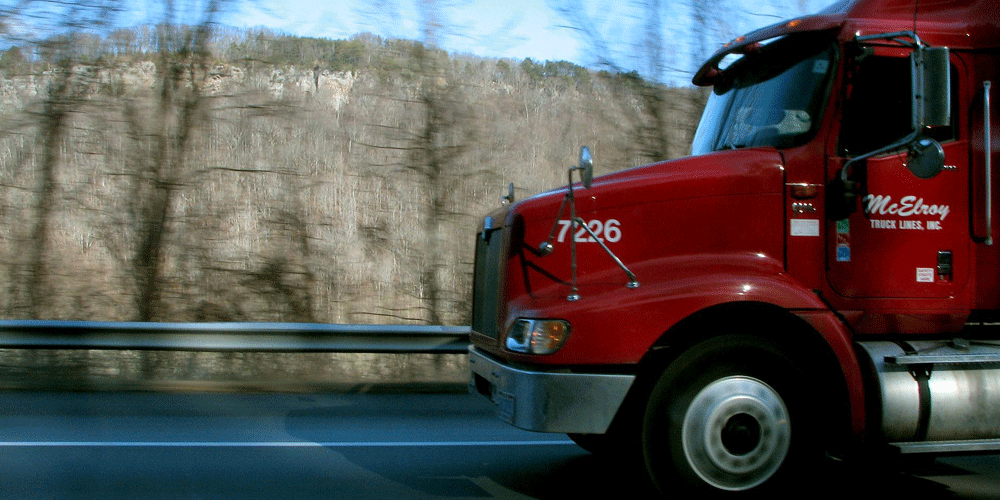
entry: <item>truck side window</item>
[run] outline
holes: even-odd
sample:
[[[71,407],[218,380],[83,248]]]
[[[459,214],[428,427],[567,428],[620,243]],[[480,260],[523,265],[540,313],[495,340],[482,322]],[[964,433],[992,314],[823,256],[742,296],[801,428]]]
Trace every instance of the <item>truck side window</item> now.
[[[848,157],[866,153],[888,145],[908,135],[911,131],[910,72],[909,59],[901,57],[870,56],[861,61],[852,79],[852,91],[845,105],[840,140],[841,151]],[[928,134],[940,142],[954,138],[954,127],[936,127]],[[956,72],[952,67],[952,104],[953,124],[956,107],[954,91],[957,87]]]

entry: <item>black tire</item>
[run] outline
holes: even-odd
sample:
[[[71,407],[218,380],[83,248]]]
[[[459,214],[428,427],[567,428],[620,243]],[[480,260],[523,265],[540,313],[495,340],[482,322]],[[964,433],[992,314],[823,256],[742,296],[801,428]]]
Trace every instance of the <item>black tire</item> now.
[[[747,335],[733,335],[710,339],[686,351],[665,370],[654,387],[643,420],[643,454],[650,479],[664,495],[676,495],[678,490],[703,496],[748,496],[793,487],[817,465],[822,453],[815,431],[819,424],[809,399],[806,375],[795,368],[792,358],[768,341]]]

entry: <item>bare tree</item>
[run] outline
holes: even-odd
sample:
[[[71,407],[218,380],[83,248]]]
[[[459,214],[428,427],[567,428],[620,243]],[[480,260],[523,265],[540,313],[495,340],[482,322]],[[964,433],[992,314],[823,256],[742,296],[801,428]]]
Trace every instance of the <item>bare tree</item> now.
[[[711,33],[714,16],[720,6],[718,0],[691,0],[690,8],[691,12],[692,31],[695,35],[694,48],[692,55],[692,67],[697,68],[706,61],[711,54],[711,41],[707,38],[707,34]],[[696,89],[691,95],[692,108],[700,112],[704,107],[708,98],[708,91],[704,89]],[[689,136],[693,138],[698,121],[696,116],[690,123],[688,130]]]
[[[638,127],[639,148],[642,155],[654,161],[670,158],[672,154],[669,130],[671,115],[678,113],[678,108],[669,98],[663,85],[659,82],[664,72],[662,13],[661,0],[647,0],[645,7],[644,43],[646,54],[646,65],[653,80],[636,78],[637,91],[642,99],[644,112],[640,116]]]
[[[20,277],[22,294],[12,305],[14,310],[24,311],[29,318],[39,318],[51,295],[49,251],[51,244],[51,226],[58,188],[57,179],[61,148],[70,117],[84,102],[82,90],[88,83],[89,72],[76,70],[81,58],[81,39],[89,37],[80,30],[103,27],[112,19],[119,8],[117,0],[107,0],[98,3],[23,2],[17,7],[0,13],[0,26],[6,27],[13,18],[40,16],[53,22],[47,31],[48,38],[21,41],[38,47],[53,67],[48,78],[48,86],[38,114],[38,138],[41,155],[36,175],[34,210],[31,218],[33,225],[21,255],[26,260]]]
[[[416,119],[389,126],[378,126],[385,134],[381,144],[370,144],[373,148],[389,150],[403,154],[397,167],[400,172],[415,179],[420,187],[421,246],[419,252],[411,257],[419,270],[415,290],[423,311],[423,320],[431,324],[445,324],[455,306],[464,307],[465,298],[451,297],[444,283],[444,272],[449,266],[446,253],[441,250],[448,248],[442,236],[443,227],[456,213],[453,202],[463,183],[479,173],[470,170],[462,163],[477,136],[472,109],[462,84],[450,72],[448,55],[437,46],[451,27],[446,18],[446,7],[437,0],[421,0],[418,5],[421,17],[423,42],[410,45],[411,50],[404,57],[409,58],[417,72],[415,85],[405,97],[395,98]]]
[[[643,72],[625,70],[605,28],[616,23],[604,17],[588,15],[582,3],[576,0],[553,0],[553,7],[585,43],[592,58],[618,76],[627,80],[641,103],[633,115],[632,125],[635,131],[637,153],[647,161],[663,160],[686,153],[696,127],[707,96],[703,90],[689,88],[681,82],[690,78],[695,68],[707,58],[716,42],[723,13],[721,0],[646,0],[634,2],[633,11],[642,24],[642,38],[637,44],[638,62]],[[689,48],[691,65],[686,64],[678,50],[667,51],[667,47]],[[612,34],[620,45],[627,34],[626,28],[619,28],[623,32]],[[670,27],[664,26],[663,19],[671,19]]]
[[[456,85],[442,80],[432,72],[429,79],[426,75],[421,92],[420,101],[424,108],[424,118],[421,129],[417,131],[408,169],[422,179],[426,192],[424,223],[426,242],[424,254],[427,261],[420,279],[423,298],[426,304],[429,324],[444,324],[443,314],[445,307],[440,274],[447,263],[443,261],[441,233],[441,225],[452,212],[452,194],[458,190],[465,175],[461,171],[459,162],[475,138],[473,128],[468,126],[469,119],[467,106]]]
[[[47,300],[49,295],[47,264],[47,257],[50,240],[49,234],[56,191],[56,169],[59,159],[60,145],[68,116],[79,103],[79,99],[75,94],[71,77],[71,59],[67,57],[61,59],[50,83],[40,119],[40,146],[42,157],[39,166],[33,229],[30,237],[27,254],[29,261],[24,277],[25,296],[28,318],[40,319],[40,309]]]
[[[212,58],[208,48],[212,28],[225,0],[210,0],[205,8],[202,21],[193,29],[176,25],[169,21],[175,6],[171,0],[165,4],[168,22],[158,25],[157,42],[159,49],[159,101],[151,126],[147,125],[134,108],[126,107],[126,114],[132,139],[140,145],[149,140],[153,141],[151,158],[136,154],[137,167],[134,185],[135,221],[139,239],[131,261],[136,287],[136,320],[141,321],[152,321],[161,307],[162,273],[173,198],[185,177],[185,167],[190,153],[189,145],[198,125],[204,122],[204,97],[200,83]]]

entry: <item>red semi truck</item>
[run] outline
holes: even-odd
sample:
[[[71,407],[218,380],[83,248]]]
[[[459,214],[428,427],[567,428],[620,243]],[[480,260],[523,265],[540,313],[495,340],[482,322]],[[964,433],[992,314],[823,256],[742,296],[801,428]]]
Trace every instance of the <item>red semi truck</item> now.
[[[640,456],[652,481],[664,492],[685,488],[707,492],[751,493],[786,483],[825,456],[887,450],[904,455],[1000,451],[1000,241],[997,125],[990,83],[1000,80],[1000,7],[995,0],[843,0],[816,14],[774,25],[732,40],[706,62],[692,81],[712,91],[693,142],[692,156],[593,178],[590,152],[584,149],[566,187],[503,206],[485,218],[476,239],[471,361],[471,387],[492,399],[501,419],[526,430],[567,433],[587,450]]]

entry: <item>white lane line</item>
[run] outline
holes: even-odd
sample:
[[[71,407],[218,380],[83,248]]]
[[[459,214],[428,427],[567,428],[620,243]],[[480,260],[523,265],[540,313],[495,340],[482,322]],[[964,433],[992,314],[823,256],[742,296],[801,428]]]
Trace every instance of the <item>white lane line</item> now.
[[[280,447],[299,448],[322,447],[345,448],[382,447],[418,447],[521,446],[574,445],[572,441],[567,440],[561,441],[469,441],[437,442],[433,441],[423,442],[184,442],[180,441],[142,442],[88,441],[0,441],[0,448],[5,447],[167,447],[220,448],[259,447]]]

